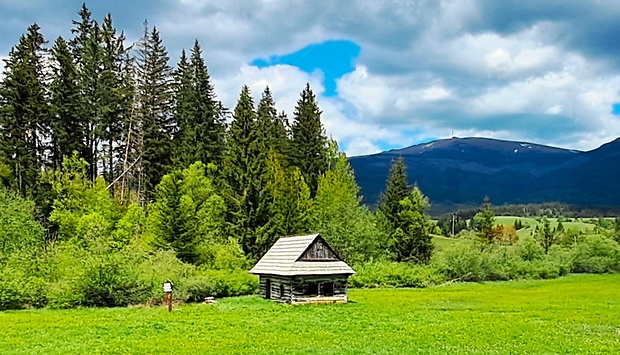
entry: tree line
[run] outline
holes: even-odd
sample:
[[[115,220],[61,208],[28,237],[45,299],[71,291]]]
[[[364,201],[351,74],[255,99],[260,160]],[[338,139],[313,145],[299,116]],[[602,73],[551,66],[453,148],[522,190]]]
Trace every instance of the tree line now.
[[[172,249],[183,263],[208,264],[216,252],[208,245],[238,245],[244,257],[256,261],[279,237],[320,231],[348,261],[382,258],[428,262],[432,251],[431,225],[425,211],[429,202],[417,188],[407,185],[403,161],[395,162],[379,210],[375,215],[362,204],[351,167],[335,141],[327,137],[321,119],[322,113],[309,83],[303,89],[290,118],[285,112],[278,111],[271,91],[267,86],[256,104],[248,86],[242,86],[235,108],[229,109],[218,99],[198,40],[173,66],[158,29],[145,22],[143,34],[136,43],[128,47],[123,32],[116,29],[110,14],[97,22],[84,4],[72,24],[72,38],[57,37],[50,48],[37,23],[30,26],[9,53],[0,87],[0,180],[5,189],[33,202],[37,220],[45,228],[45,243],[72,242],[81,243],[85,237],[76,231],[91,232],[75,224],[96,210],[105,235],[113,235],[118,225],[135,218],[138,223],[131,234],[154,249]],[[96,222],[90,221],[88,225],[98,231]]]

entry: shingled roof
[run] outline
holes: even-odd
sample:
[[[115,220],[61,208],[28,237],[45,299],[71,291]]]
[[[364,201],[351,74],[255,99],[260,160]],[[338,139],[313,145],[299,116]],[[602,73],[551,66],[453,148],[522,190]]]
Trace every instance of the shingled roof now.
[[[332,260],[312,261],[300,260],[306,251],[312,247],[315,243],[319,242],[323,243],[331,250],[323,238],[318,234],[304,236],[284,237],[278,240],[250,271],[253,274],[265,274],[286,276],[307,275],[311,275],[354,274],[354,271],[334,253],[333,254],[337,260]]]

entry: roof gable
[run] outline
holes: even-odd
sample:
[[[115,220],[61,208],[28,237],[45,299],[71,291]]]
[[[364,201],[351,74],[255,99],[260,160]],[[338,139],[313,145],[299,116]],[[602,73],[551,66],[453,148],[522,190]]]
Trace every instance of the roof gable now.
[[[280,238],[258,262],[250,271],[250,273],[257,274],[266,274],[287,276],[302,275],[352,274],[355,273],[335,252],[319,234]]]
[[[303,253],[296,261],[343,261],[335,252],[320,235],[306,248],[306,249]]]

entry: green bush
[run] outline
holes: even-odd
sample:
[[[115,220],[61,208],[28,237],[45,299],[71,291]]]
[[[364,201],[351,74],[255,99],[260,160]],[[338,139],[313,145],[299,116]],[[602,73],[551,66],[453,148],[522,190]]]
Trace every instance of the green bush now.
[[[204,298],[209,296],[216,297],[227,297],[254,294],[258,291],[259,281],[257,277],[249,274],[246,270],[238,270],[234,271],[226,270],[204,270],[185,280],[181,280],[178,287],[188,295],[186,301],[191,302],[202,302]]]
[[[136,274],[131,272],[131,268],[117,257],[102,258],[94,258],[81,279],[79,280],[78,289],[82,296],[82,300],[81,304],[85,306],[91,306],[116,307],[145,302],[150,294],[152,285],[140,281]]]
[[[571,271],[577,273],[599,273],[620,272],[620,245],[612,240],[598,235],[594,235],[588,237],[584,242],[579,244],[574,247],[575,251],[574,259]]]
[[[350,286],[361,288],[386,287],[415,287],[420,288],[432,286],[445,282],[445,278],[432,267],[419,265],[410,263],[386,262],[372,262],[358,265],[353,268],[357,271],[349,280]]]

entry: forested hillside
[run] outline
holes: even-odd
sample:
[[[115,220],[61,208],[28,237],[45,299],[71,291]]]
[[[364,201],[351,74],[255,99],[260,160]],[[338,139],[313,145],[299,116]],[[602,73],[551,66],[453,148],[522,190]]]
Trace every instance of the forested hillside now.
[[[393,252],[385,231],[381,231],[375,215],[362,205],[352,170],[336,142],[326,137],[317,100],[309,84],[302,89],[293,113],[278,112],[271,90],[267,86],[256,103],[248,86],[241,87],[236,107],[227,108],[219,101],[198,41],[173,63],[157,28],[145,24],[142,38],[129,47],[121,30],[115,29],[111,14],[98,23],[84,4],[72,26],[72,38],[58,38],[49,44],[38,25],[32,24],[20,38],[8,57],[0,86],[0,252],[1,286],[0,309],[28,304],[67,307],[78,305],[120,305],[148,301],[159,294],[160,283],[171,277],[184,290],[177,296],[184,300],[198,300],[201,296],[252,293],[257,281],[245,271],[281,236],[320,232],[346,261],[354,262],[387,257]],[[421,197],[414,208],[424,209],[426,201]],[[416,257],[406,249],[401,257]]]
[[[615,183],[620,177],[620,140],[615,140],[589,152],[557,148],[538,144],[483,138],[450,138],[367,156],[352,157],[350,161],[354,169],[366,203],[371,205],[377,202],[383,187],[388,168],[395,157],[402,157],[409,168],[410,177],[430,198],[434,215],[478,205],[483,196],[489,196],[497,205],[510,204],[547,203],[557,202],[587,208],[606,209],[619,206],[620,190]]]

